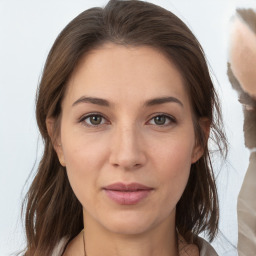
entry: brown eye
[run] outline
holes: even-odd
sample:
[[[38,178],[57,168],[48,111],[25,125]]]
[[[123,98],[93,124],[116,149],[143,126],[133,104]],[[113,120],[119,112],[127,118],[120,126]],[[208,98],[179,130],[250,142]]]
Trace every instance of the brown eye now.
[[[102,115],[98,114],[90,114],[88,115],[83,117],[80,121],[81,122],[85,125],[89,127],[94,127],[106,124],[107,122],[107,121]]]
[[[98,115],[93,115],[95,116],[90,116],[89,119],[90,124],[94,125],[98,125],[101,124],[102,121],[102,117]]]
[[[176,119],[173,117],[165,114],[161,114],[161,115],[154,116],[154,117],[150,119],[149,124],[151,125],[162,126],[166,126],[171,125],[175,123],[176,123]]]

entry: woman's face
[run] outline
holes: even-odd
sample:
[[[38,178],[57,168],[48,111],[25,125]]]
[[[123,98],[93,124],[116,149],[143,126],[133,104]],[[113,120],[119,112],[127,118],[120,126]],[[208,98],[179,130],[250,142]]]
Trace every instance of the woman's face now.
[[[202,153],[200,147],[196,146],[190,102],[184,86],[182,76],[173,63],[157,50],[146,46],[128,47],[108,43],[86,55],[80,62],[69,81],[67,91],[62,104],[62,110],[61,129],[56,148],[60,161],[66,168],[70,183],[75,194],[83,206],[86,225],[92,222],[96,225],[109,231],[125,234],[137,234],[146,232],[166,221],[175,222],[175,208],[185,188],[189,176],[191,163],[196,162]]]

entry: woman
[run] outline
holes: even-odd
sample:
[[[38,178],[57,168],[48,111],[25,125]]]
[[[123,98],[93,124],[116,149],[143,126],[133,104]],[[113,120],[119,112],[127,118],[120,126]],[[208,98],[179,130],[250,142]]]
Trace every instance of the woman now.
[[[172,13],[152,4],[140,1],[124,1],[112,0],[103,8],[92,8],[82,13],[67,25],[55,41],[47,59],[38,92],[36,113],[38,125],[45,143],[45,150],[36,175],[27,196],[26,224],[27,246],[25,255],[90,255],[217,255],[213,248],[196,235],[204,231],[212,241],[218,230],[218,201],[215,182],[207,143],[210,131],[214,141],[225,146],[225,137],[220,128],[221,120],[217,97],[209,73],[201,46],[187,26]]]

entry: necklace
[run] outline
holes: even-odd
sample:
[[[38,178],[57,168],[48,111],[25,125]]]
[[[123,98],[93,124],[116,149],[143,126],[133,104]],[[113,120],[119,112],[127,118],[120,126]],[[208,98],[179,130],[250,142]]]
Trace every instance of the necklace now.
[[[84,256],[86,256],[85,245],[84,233],[84,229],[83,231],[83,242],[84,252]]]

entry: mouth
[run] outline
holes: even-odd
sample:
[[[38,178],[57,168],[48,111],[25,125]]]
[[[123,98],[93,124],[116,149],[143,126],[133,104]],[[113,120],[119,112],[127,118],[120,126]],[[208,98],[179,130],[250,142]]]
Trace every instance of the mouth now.
[[[103,188],[103,189],[109,198],[115,202],[121,205],[133,205],[137,204],[148,196],[153,190],[153,188],[137,183],[123,184],[125,183],[115,183],[110,185]]]

